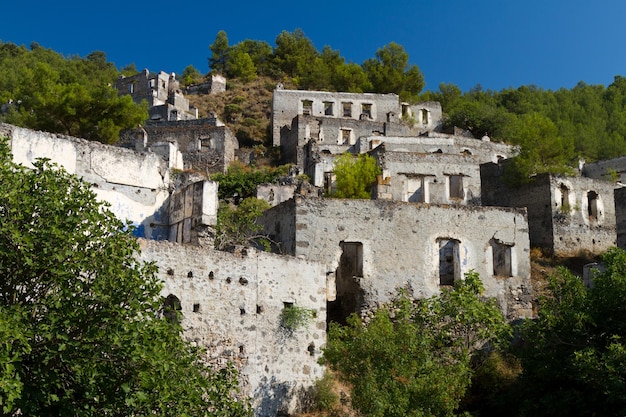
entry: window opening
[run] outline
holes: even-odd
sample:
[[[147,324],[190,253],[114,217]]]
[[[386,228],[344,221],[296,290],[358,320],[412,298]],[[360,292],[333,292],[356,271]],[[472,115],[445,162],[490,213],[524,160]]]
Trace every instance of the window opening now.
[[[324,114],[327,116],[333,116],[333,102],[324,102]]]
[[[588,212],[589,220],[592,221],[597,221],[598,219],[598,201],[599,197],[596,191],[590,191],[587,193],[588,207]]]
[[[305,115],[312,115],[312,106],[313,102],[310,100],[302,100],[302,106],[303,110],[302,114]]]
[[[453,239],[443,239],[438,239],[439,251],[439,285],[452,286],[456,280],[460,279],[459,245],[460,241]]]
[[[363,302],[363,291],[360,285],[360,281],[363,277],[363,244],[360,242],[341,242],[340,246],[342,250],[338,266],[335,272],[336,278],[336,300],[328,302],[328,312],[327,317],[328,321],[333,321],[345,324],[348,316],[353,313],[358,313]]]
[[[429,124],[429,111],[426,109],[421,109],[422,122],[424,125]]]
[[[345,103],[342,103],[342,111],[343,117],[352,117],[352,103],[347,102],[343,102]]]
[[[351,130],[349,129],[341,129],[341,143],[339,144],[350,144],[351,142]]]
[[[363,103],[361,107],[361,114],[371,119],[372,117],[372,104],[367,103]]]
[[[408,177],[407,180],[407,190],[406,201],[411,202],[428,202],[427,182],[424,177]]]
[[[200,311],[200,304],[198,303],[194,303],[193,306],[193,312],[195,313],[199,313]]]
[[[496,239],[492,239],[490,243],[492,248],[493,256],[493,275],[498,276],[508,277],[512,276],[511,248],[512,246],[504,243]]]
[[[179,323],[182,316],[182,307],[179,298],[172,294],[169,294],[166,298],[163,304],[163,314],[166,319],[172,323]]]
[[[461,200],[464,198],[463,183],[463,175],[449,175],[449,198],[452,199]]]
[[[561,200],[560,202],[562,211],[569,211],[570,207],[569,202],[569,188],[564,184],[560,184]]]

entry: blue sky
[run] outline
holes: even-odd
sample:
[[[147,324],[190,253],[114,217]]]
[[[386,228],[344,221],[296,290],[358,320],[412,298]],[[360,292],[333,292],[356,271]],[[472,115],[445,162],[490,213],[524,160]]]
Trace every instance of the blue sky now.
[[[323,2],[311,0],[230,1],[178,2],[160,0],[140,2],[113,0],[102,2],[59,0],[55,2],[33,0],[26,2],[11,1],[3,4],[0,40],[28,46],[33,41],[64,54],[84,56],[95,50],[103,51],[119,68],[132,62],[140,69],[180,73],[188,65],[193,65],[203,73],[208,71],[209,47],[219,30],[226,30],[231,45],[245,39],[265,40],[271,45],[282,30],[292,31],[300,27],[320,51],[325,44],[339,50],[346,60],[358,63],[375,56],[377,49],[393,41],[405,47],[412,63],[418,65],[425,76],[426,88],[436,90],[441,82],[457,84],[464,92],[479,83],[483,88],[498,90],[532,84],[547,89],[571,88],[579,82],[609,85],[615,75],[626,75],[626,55],[622,46],[626,43],[626,2],[622,0],[518,0],[414,0],[376,1],[372,0]]]

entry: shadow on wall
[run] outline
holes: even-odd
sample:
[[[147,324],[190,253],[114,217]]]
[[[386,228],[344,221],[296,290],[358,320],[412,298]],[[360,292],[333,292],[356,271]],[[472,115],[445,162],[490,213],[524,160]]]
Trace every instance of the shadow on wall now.
[[[278,381],[273,375],[270,379],[264,376],[254,393],[254,399],[257,404],[254,408],[256,417],[289,416],[301,411],[305,411],[312,408],[313,395],[314,387],[296,387],[293,382]],[[293,405],[296,409],[291,409]]]

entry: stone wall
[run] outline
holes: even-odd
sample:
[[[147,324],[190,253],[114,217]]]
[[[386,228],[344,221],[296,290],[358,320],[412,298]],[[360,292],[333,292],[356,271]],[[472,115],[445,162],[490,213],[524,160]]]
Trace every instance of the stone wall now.
[[[607,160],[600,161],[593,163],[585,163],[582,168],[582,175],[590,178],[601,179],[608,181],[617,181],[626,184],[626,156]]]
[[[371,120],[379,122],[387,122],[389,117],[396,121],[400,110],[399,98],[396,94],[349,93],[313,91],[276,89],[273,94],[272,105],[272,118],[273,146],[280,146],[281,129],[285,126],[291,126],[292,121],[296,116],[306,114],[313,116],[321,116],[359,120]],[[310,107],[307,107],[306,102],[310,102]]]
[[[480,205],[481,190],[479,161],[476,156],[464,154],[424,153],[387,151],[384,143],[370,153],[377,161],[382,170],[381,180],[377,185],[377,197],[383,199],[440,204],[466,204]]]
[[[583,177],[558,177],[545,174],[537,175],[531,183],[509,188],[503,180],[506,164],[490,164],[481,165],[482,195],[483,204],[489,205],[527,208],[531,245],[562,256],[575,256],[581,251],[587,251],[598,254],[615,245],[617,240],[614,183]]]
[[[323,367],[317,363],[326,339],[326,272],[321,264],[307,260],[271,254],[247,249],[238,254],[164,242],[141,240],[141,259],[155,262],[159,269],[158,276],[163,282],[162,296],[175,296],[180,302],[185,338],[207,348],[209,362],[223,365],[228,361],[234,362],[241,371],[244,394],[252,396],[256,414],[261,417],[297,412],[315,380],[323,375]],[[289,304],[314,311],[315,316],[310,323],[290,334],[281,329],[281,313]]]
[[[341,320],[349,313],[375,307],[377,303],[389,301],[399,288],[407,288],[415,297],[428,297],[438,293],[441,285],[449,285],[468,271],[474,270],[480,274],[486,289],[486,295],[496,298],[504,314],[510,318],[531,315],[529,243],[525,210],[486,207],[442,206],[375,200],[351,200],[297,197],[270,210],[260,219],[267,233],[274,239],[283,243],[283,249],[290,254],[323,263],[329,273],[335,273],[337,301],[329,313],[334,319]],[[351,251],[358,255],[348,256]]]
[[[132,150],[116,147],[58,134],[34,131],[5,124],[0,124],[0,136],[8,137],[11,150],[15,162],[32,167],[32,162],[39,158],[47,158],[65,168],[69,173],[74,174],[92,184],[92,188],[99,200],[109,202],[111,211],[119,218],[131,221],[137,227],[136,236],[154,239],[168,239],[167,214],[170,180],[168,164],[155,153],[137,153]]]
[[[392,136],[388,135],[384,137],[378,136],[361,137],[356,146],[356,150],[362,153],[367,152],[384,143],[388,151],[396,151],[430,153],[458,154],[472,155],[477,157],[480,163],[495,162],[512,157],[517,153],[515,147],[506,144],[447,134],[436,132],[429,132],[422,136],[402,137],[404,136]]]
[[[218,124],[216,119],[201,119],[197,120],[165,122],[149,122],[143,128],[147,134],[147,142],[148,146],[153,143],[162,142],[176,142],[183,155],[185,169],[194,169],[209,173],[225,172],[229,164],[235,160],[235,152],[239,147],[237,139],[227,127]],[[129,129],[120,133],[120,146],[130,146],[139,134],[139,129]]]

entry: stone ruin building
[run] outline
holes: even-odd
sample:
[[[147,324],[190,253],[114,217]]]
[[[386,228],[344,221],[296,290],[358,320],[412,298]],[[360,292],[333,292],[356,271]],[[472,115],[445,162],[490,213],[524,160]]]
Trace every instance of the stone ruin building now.
[[[193,120],[198,118],[198,110],[194,107],[189,105],[189,100],[184,97],[174,73],[168,74],[162,71],[158,73],[152,73],[146,69],[135,75],[126,77],[122,75],[116,80],[115,85],[119,95],[130,95],[136,103],[140,103],[145,100],[149,107],[149,119],[156,121],[164,120],[166,121]]]
[[[546,174],[538,175],[527,184],[510,187],[503,178],[507,163],[487,163],[480,166],[483,205],[513,207],[527,207],[528,213],[529,231],[531,246],[544,249],[548,253],[563,256],[576,256],[585,251],[598,255],[618,243],[618,231],[615,225],[619,222],[617,193],[622,185],[603,179],[588,178],[582,175],[576,176],[558,176]]]
[[[0,135],[8,137],[15,161],[28,166],[36,157],[47,157],[89,182],[100,199],[110,202],[113,213],[135,224],[144,260],[156,262],[165,302],[180,308],[185,338],[207,348],[207,362],[219,365],[231,360],[240,369],[244,394],[251,396],[257,416],[286,415],[302,408],[302,399],[325,370],[318,363],[325,342],[327,321],[343,321],[351,313],[364,313],[391,299],[400,287],[417,297],[431,297],[473,269],[481,275],[488,296],[493,296],[508,319],[532,316],[529,251],[535,245],[560,253],[571,253],[577,248],[599,251],[626,240],[626,192],[617,184],[599,178],[622,176],[620,165],[588,164],[585,176],[569,177],[539,176],[528,188],[507,189],[500,179],[506,163],[518,150],[508,145],[441,131],[441,107],[436,103],[404,104],[394,95],[313,92],[276,89],[273,101],[273,142],[295,166],[293,174],[307,172],[313,184],[295,191],[295,183],[260,186],[258,193],[273,204],[259,221],[276,244],[277,255],[245,247],[232,253],[212,249],[212,231],[217,217],[217,183],[179,171],[191,167],[208,172],[222,172],[236,156],[237,140],[215,117],[203,120],[171,120],[171,114],[124,133],[118,147],[0,124]],[[372,154],[383,171],[368,200],[322,199],[321,188],[333,189],[332,167],[335,156],[345,152]],[[292,334],[280,326],[282,310],[298,306],[314,312],[312,322]],[[161,93],[151,89],[149,72],[138,74],[149,97]],[[153,78],[160,87],[168,74],[161,73]],[[139,95],[139,83],[132,88]]]
[[[227,168],[236,158],[236,153],[239,148],[239,143],[232,131],[219,120],[215,115],[211,114],[208,118],[194,120],[168,121],[148,121],[145,125],[138,128],[125,130],[120,133],[120,140],[117,145],[123,147],[134,149],[141,152],[157,143],[172,143],[179,149],[183,157],[181,169],[191,169],[206,173],[226,172]]]

